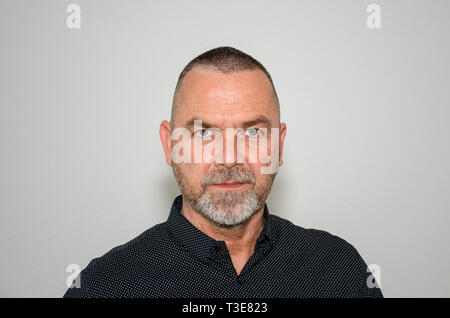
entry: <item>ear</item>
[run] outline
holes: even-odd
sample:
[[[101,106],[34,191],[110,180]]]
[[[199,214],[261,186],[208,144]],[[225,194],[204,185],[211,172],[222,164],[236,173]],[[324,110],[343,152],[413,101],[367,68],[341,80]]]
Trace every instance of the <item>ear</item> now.
[[[283,163],[282,157],[284,145],[284,142],[287,131],[287,128],[285,123],[281,123],[280,128],[280,145],[279,150],[280,148],[279,157],[279,165],[280,167]]]
[[[165,155],[167,164],[171,166],[172,165],[171,154],[171,134],[170,123],[166,120],[164,120],[160,125],[160,129],[159,131],[160,137]]]

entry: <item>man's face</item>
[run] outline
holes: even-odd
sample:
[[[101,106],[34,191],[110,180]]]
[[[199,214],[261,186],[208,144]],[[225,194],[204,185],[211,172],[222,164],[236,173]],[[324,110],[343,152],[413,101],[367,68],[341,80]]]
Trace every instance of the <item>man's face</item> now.
[[[249,160],[249,140],[260,133],[257,128],[267,128],[267,155],[275,151],[281,156],[285,133],[285,124],[279,125],[279,115],[275,97],[270,82],[261,70],[245,71],[226,74],[219,71],[194,68],[184,78],[177,97],[177,109],[173,124],[174,130],[179,127],[187,128],[192,138],[191,163],[176,163],[171,160],[167,160],[172,166],[174,174],[184,198],[194,210],[202,214],[215,224],[222,227],[236,227],[244,223],[257,211],[262,207],[270,191],[276,173],[269,174],[261,172],[261,167],[269,165],[260,161],[259,152],[256,163]],[[209,139],[203,143],[203,136],[211,135],[207,124],[221,131],[222,145],[221,149],[223,162],[206,162],[204,156],[201,162],[194,162],[194,139],[200,137],[200,142],[205,145],[216,137]],[[233,136],[234,142],[233,151],[227,151],[227,138],[231,138],[225,132],[227,128],[242,128],[244,133],[239,136]],[[202,131],[196,131],[192,120],[202,120]],[[279,149],[271,149],[271,138],[278,138]],[[238,149],[238,138],[245,138],[245,147]],[[237,155],[241,150],[245,155],[245,162],[237,160]],[[167,148],[171,149],[179,141],[170,139]],[[209,154],[214,157],[218,148],[214,148]],[[275,134],[271,131],[271,127],[280,129]],[[165,148],[167,157],[169,150]]]

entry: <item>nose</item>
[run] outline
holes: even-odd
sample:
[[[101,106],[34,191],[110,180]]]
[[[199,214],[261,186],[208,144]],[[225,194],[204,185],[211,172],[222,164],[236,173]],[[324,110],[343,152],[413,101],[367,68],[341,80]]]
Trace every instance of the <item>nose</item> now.
[[[245,161],[245,143],[243,144],[241,140],[237,137],[237,131],[233,128],[228,128],[222,133],[223,143],[221,151],[222,151],[222,162],[215,162],[215,166],[222,166],[227,168],[231,168],[238,165],[242,165]]]

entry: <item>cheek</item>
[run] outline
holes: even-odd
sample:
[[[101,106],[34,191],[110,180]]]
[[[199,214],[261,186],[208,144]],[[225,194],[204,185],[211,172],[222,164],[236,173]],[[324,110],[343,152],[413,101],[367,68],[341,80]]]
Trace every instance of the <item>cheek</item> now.
[[[267,174],[257,174],[256,177],[256,188],[260,191],[265,191],[272,179],[272,176]]]
[[[258,181],[264,176],[260,174],[262,164],[258,162],[259,163],[247,163],[248,167],[247,165],[246,169],[251,171],[253,174],[256,180],[256,182],[260,182]]]
[[[193,163],[187,163],[189,164],[184,164],[184,173],[185,175],[189,180],[191,184],[197,187],[201,187],[201,183],[202,179],[206,173],[207,173],[209,164],[197,163],[199,164]]]

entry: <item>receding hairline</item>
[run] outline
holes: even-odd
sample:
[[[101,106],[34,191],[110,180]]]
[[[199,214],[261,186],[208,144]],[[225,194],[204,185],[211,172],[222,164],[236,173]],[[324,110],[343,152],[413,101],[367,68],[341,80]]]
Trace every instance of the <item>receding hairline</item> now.
[[[175,128],[174,127],[174,122],[176,113],[179,106],[178,101],[179,97],[179,93],[181,89],[184,78],[189,72],[195,69],[199,69],[209,71],[222,73],[229,74],[233,74],[242,72],[253,71],[258,71],[264,72],[256,67],[252,69],[240,70],[226,73],[215,67],[210,65],[196,65],[191,68],[188,72],[187,71],[177,87],[174,94],[172,105],[170,124],[171,129]],[[271,89],[273,98],[274,98],[276,110],[278,117],[280,117],[280,107],[278,97],[276,93],[275,88],[271,82]]]
[[[276,109],[279,118],[280,116],[280,108],[278,96],[270,74],[262,64],[251,56],[237,49],[230,47],[217,47],[219,48],[212,49],[198,56],[189,62],[182,71],[179,76],[173,97],[170,123],[171,129],[173,129],[174,121],[178,106],[178,98],[179,92],[185,77],[191,70],[199,68],[201,69],[220,72],[226,74],[230,74],[247,71],[259,70],[263,72],[270,83],[273,95],[276,102]]]

